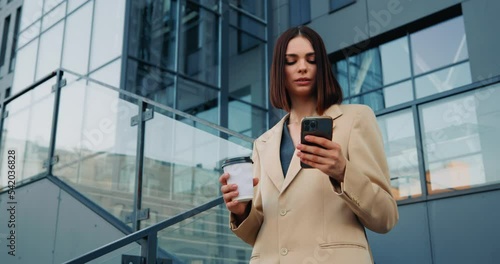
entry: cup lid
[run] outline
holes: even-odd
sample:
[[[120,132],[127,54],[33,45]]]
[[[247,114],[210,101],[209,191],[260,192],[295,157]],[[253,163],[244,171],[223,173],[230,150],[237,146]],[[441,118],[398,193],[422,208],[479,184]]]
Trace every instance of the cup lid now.
[[[221,166],[223,169],[226,166],[239,163],[253,163],[252,159],[248,156],[244,156],[246,157],[240,157],[232,158],[224,160],[224,161]]]

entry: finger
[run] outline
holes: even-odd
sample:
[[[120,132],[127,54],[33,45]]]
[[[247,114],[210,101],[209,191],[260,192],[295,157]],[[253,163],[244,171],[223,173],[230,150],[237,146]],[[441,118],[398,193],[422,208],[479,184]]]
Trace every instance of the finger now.
[[[310,165],[312,165],[308,163],[317,164],[317,165],[313,167],[317,167],[319,165],[334,165],[336,160],[330,157],[326,157],[308,153],[304,152],[300,152],[296,154],[301,160],[302,161],[307,164]]]
[[[221,175],[219,179],[219,181],[221,184],[222,185],[227,185],[227,181],[229,177],[229,173],[225,173]]]
[[[223,198],[226,203],[227,203],[231,202],[233,198],[237,197],[239,194],[239,192],[237,191],[232,191],[234,192],[230,192],[223,194]]]
[[[260,181],[259,178],[253,178],[253,186],[256,186],[259,182]]]
[[[305,135],[305,140],[308,142],[317,144],[323,147],[324,148],[329,149],[333,148],[332,140],[331,140],[321,137],[311,135],[307,135],[306,137]]]
[[[233,184],[229,185],[225,185],[221,186],[221,192],[224,194],[232,191],[236,191],[238,187],[237,186],[236,184]]]

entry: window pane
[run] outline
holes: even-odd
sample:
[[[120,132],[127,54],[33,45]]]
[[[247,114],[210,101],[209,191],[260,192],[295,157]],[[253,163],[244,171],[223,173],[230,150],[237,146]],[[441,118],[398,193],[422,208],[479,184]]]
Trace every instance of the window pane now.
[[[342,8],[348,5],[356,2],[356,0],[330,0],[330,11],[334,11]]]
[[[385,107],[389,107],[403,103],[413,100],[412,82],[410,81],[405,81],[407,82],[400,83],[384,88]]]
[[[265,12],[264,14],[265,9],[265,5],[267,1],[261,0],[230,0],[230,4],[232,4],[238,7],[239,8],[244,10],[254,15],[263,19],[265,19]]]
[[[91,29],[92,9],[92,2],[90,2],[68,17],[66,21],[66,29],[62,62],[62,67],[75,72],[84,76],[88,71],[88,65],[90,42]]]
[[[114,1],[100,0],[95,0],[94,21],[92,35],[90,67],[90,71],[117,57],[122,53],[123,34],[124,26],[125,0]]]
[[[310,0],[290,0],[289,2],[290,8],[290,12],[289,16],[290,20],[290,26],[296,26],[304,24],[310,22],[311,18],[310,5]]]
[[[500,128],[500,84],[495,85],[427,104],[421,107],[422,130],[426,175],[429,193],[433,194],[500,182],[498,155]]]
[[[62,35],[63,31],[64,21],[62,21],[52,28],[46,32],[41,35],[40,40],[40,45],[38,53],[38,58],[36,74],[36,80],[46,75],[60,67],[60,63],[62,44]]]
[[[23,46],[34,38],[39,36],[40,30],[41,23],[42,22],[38,21],[26,29],[22,32],[20,34],[18,39],[19,43],[18,42],[18,47],[22,47]]]
[[[468,58],[466,38],[463,20],[463,16],[455,18],[415,33],[411,35],[412,53],[414,74],[418,74],[427,72],[437,68],[445,66]]]
[[[380,46],[380,50],[382,63],[383,75],[383,84],[386,85],[407,78],[411,77],[410,60],[408,44],[408,39],[406,36],[399,39],[392,41]]]
[[[243,53],[239,53],[235,45],[229,45],[229,59],[228,76],[227,76],[229,83],[228,87],[230,96],[246,101],[250,103],[264,107],[266,106],[267,90],[265,70],[265,60],[266,52],[264,43],[258,40],[255,47]],[[231,28],[229,37],[230,39],[230,43],[234,43],[237,39],[239,34],[238,30]]]
[[[36,61],[36,57],[38,45],[38,38],[18,51],[17,56],[17,61],[14,76],[12,88],[12,93],[13,95],[30,85],[34,82],[35,69]]]
[[[131,1],[131,18],[135,23],[130,23],[129,40],[129,49],[130,55],[155,65],[174,70],[175,65],[176,51],[175,53],[176,36],[177,14],[176,9],[177,5],[177,1],[163,0],[156,0],[152,1]]]
[[[417,98],[421,98],[430,95],[453,89],[464,85],[469,84],[472,82],[469,63],[467,62],[462,64],[461,64],[432,73],[415,79],[416,93]]]
[[[68,0],[68,6],[67,10],[68,14],[70,13],[77,8],[87,1],[88,0]]]
[[[178,109],[189,114],[202,118],[212,123],[219,124],[218,111],[218,91],[184,79],[179,79],[178,87],[177,108]]]
[[[376,117],[381,129],[390,172],[392,192],[394,196],[398,200],[417,197],[422,195],[419,173],[418,160],[414,125],[414,121],[411,109],[407,109],[398,112]]]
[[[11,55],[9,65],[9,72],[11,72],[14,70],[15,64],[16,54],[16,50],[18,45],[18,41],[19,37],[18,38],[20,24],[21,18],[21,13],[22,7],[19,7],[16,12],[16,17],[14,29],[14,34],[11,49]]]
[[[43,0],[29,0],[31,1],[27,1],[23,2],[23,8],[21,26],[21,30],[25,29],[27,27],[33,23],[41,17],[43,5]]]
[[[63,3],[42,17],[42,32],[50,27],[65,16],[66,12],[66,2]]]
[[[385,105],[384,98],[382,90],[378,90],[373,92],[372,92],[356,97],[356,102],[352,102],[355,103],[360,104],[364,104],[370,106],[374,112],[381,110],[385,108]]]
[[[44,14],[46,14],[51,11],[55,7],[64,0],[44,0]],[[65,12],[65,8],[63,11]]]
[[[382,86],[382,71],[380,58],[380,54],[379,50],[375,48],[364,52],[355,56],[349,57],[349,63],[350,85],[351,83],[350,92],[350,96],[378,88]]]
[[[182,16],[180,47],[180,60],[179,71],[191,77],[204,82],[214,85],[218,84],[219,65],[218,64],[219,55],[218,48],[218,30],[217,17],[211,12],[207,11],[195,4],[189,2],[184,4]]]
[[[335,71],[337,80],[342,89],[343,95],[345,98],[350,96],[349,93],[349,84],[347,67],[348,65],[346,60],[340,60],[333,65],[332,70],[334,70]]]
[[[121,69],[122,63],[121,65],[122,59],[118,59],[113,62],[97,70],[89,75],[91,79],[99,81],[112,86],[116,88],[120,88]]]
[[[231,100],[229,103],[228,115],[229,123],[228,127],[233,130],[242,134],[246,135],[250,137],[256,138],[266,131],[266,111],[260,109],[239,101]]]
[[[127,68],[127,72],[125,89],[130,92],[146,97],[167,106],[174,107],[174,78],[172,74],[161,70],[158,68],[129,58]]]

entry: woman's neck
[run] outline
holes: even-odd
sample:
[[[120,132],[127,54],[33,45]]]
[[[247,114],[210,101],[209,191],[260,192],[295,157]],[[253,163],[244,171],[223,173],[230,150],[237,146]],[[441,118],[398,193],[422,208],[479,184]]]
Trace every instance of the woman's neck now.
[[[304,117],[311,116],[316,116],[318,115],[316,111],[316,100],[314,99],[310,99],[306,100],[294,100],[292,103],[292,108],[290,112],[289,120],[289,124],[300,123],[300,122]]]

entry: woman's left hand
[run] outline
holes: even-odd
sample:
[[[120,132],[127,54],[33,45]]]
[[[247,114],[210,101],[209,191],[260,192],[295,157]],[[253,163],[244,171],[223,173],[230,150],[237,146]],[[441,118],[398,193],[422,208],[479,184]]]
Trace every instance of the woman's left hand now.
[[[296,147],[299,151],[297,155],[303,163],[304,163],[320,170],[338,182],[343,182],[346,164],[346,160],[342,154],[342,150],[340,145],[330,140],[320,137],[308,135],[305,140],[323,147],[323,148],[308,145],[300,144]]]

